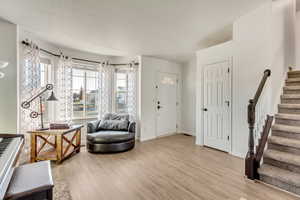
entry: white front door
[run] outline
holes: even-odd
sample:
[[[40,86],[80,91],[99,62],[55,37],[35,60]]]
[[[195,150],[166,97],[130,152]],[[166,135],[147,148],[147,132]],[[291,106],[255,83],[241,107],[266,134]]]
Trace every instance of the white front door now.
[[[230,60],[225,60],[204,66],[204,72],[203,76],[204,80],[204,91],[203,98],[204,102],[203,106],[204,116],[204,145],[224,151],[229,152],[229,143],[231,128],[231,80],[230,76],[231,62]]]
[[[160,137],[166,135],[172,134],[177,132],[177,124],[176,126],[177,120],[177,75],[175,74],[165,73],[159,72],[157,75],[157,97],[156,101],[157,119],[157,136]]]

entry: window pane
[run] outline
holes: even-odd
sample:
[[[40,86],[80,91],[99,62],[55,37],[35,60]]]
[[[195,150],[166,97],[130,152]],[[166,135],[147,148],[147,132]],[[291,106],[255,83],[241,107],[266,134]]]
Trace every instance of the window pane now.
[[[96,77],[97,76],[97,72],[88,70],[86,72],[87,77]]]
[[[51,75],[51,61],[48,59],[44,58],[40,58],[40,87],[44,87],[47,85],[45,84],[51,83],[52,78]],[[44,122],[49,122],[50,120],[51,107],[51,103],[46,101],[50,94],[50,92],[49,92],[42,95],[43,99],[42,107],[43,111]]]
[[[95,90],[91,91],[87,91],[86,96],[86,116],[89,117],[97,117],[98,113],[98,108],[97,104],[98,105],[96,101],[97,99],[98,92]]]
[[[127,100],[128,96],[127,92],[128,88],[128,82],[127,75],[126,73],[122,73],[118,72],[116,78],[116,111],[120,113],[124,113],[128,112]]]
[[[44,87],[46,84],[46,78],[45,71],[41,71],[40,80],[41,87]]]
[[[116,99],[117,112],[121,113],[126,112],[127,112],[127,93],[125,92],[117,92]]]
[[[79,90],[84,88],[84,77],[73,77],[72,81],[73,85],[73,90]]]
[[[41,87],[47,86],[45,85],[52,82],[51,71],[51,66],[52,65],[41,62],[40,65],[40,74],[41,72],[40,76],[41,80],[40,78]],[[44,61],[48,63],[50,62],[50,60],[44,59],[41,60]]]
[[[89,70],[79,69],[73,69],[72,77],[73,85],[73,114],[74,118],[80,118],[97,117],[98,115],[98,103],[96,100],[98,97],[98,78],[97,73],[99,72]]]
[[[85,76],[85,71],[80,69],[72,69],[72,75],[75,76],[83,76],[81,77]]]
[[[42,102],[43,117],[44,122],[48,122],[50,121],[49,117],[50,119],[49,108],[50,110],[49,102],[47,102],[45,98],[44,98]]]
[[[125,73],[117,73],[117,78],[120,79],[127,79],[127,74]]]
[[[93,78],[87,77],[87,82],[86,89],[89,90],[97,90],[98,82],[96,78]]]
[[[84,98],[83,89],[81,90],[73,90],[73,114],[74,118],[83,118],[84,116]]]

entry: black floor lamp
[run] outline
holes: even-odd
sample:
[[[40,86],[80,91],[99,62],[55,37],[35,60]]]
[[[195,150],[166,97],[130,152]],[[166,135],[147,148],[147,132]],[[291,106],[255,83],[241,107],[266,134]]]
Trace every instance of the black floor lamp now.
[[[41,128],[38,130],[45,130],[49,129],[44,127],[43,116],[42,99],[42,93],[43,95],[46,91],[50,90],[52,91],[51,94],[46,101],[55,101],[59,100],[55,97],[53,90],[53,84],[48,84],[43,88],[42,88],[40,92],[32,97],[26,101],[22,102],[21,107],[25,109],[29,109],[32,101],[33,101],[37,98],[39,98],[40,110],[40,112],[33,111],[30,113],[30,117],[33,119],[38,117],[39,116],[40,116],[41,124]]]

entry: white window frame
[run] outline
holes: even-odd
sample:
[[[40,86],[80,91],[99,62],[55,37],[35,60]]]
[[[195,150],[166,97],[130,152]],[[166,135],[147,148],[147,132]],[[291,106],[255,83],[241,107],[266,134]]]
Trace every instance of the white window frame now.
[[[93,69],[87,66],[90,66],[82,63],[76,63],[75,66],[72,67],[72,83],[73,81],[73,77],[74,77],[73,73],[73,69],[80,70],[84,71],[84,77],[83,75],[84,80],[83,95],[83,116],[81,117],[74,117],[74,110],[72,110],[73,114],[72,115],[72,120],[83,120],[96,119],[98,116],[98,114],[95,116],[87,116],[86,107],[87,99],[87,80],[88,76],[87,75],[87,71],[90,71],[98,73],[99,72],[95,69]],[[99,107],[99,102],[97,106],[97,111],[98,113],[100,112]],[[99,81],[97,75],[96,77],[96,81]],[[73,93],[73,86],[72,84],[72,95]],[[99,84],[97,89],[99,90]],[[73,96],[72,98],[72,103],[73,101]],[[77,77],[79,77],[78,75]]]
[[[117,76],[118,70],[121,71],[122,71],[122,67],[118,67],[120,68],[116,68],[114,72],[113,92],[112,95],[113,95],[112,100],[113,101],[112,104],[112,111],[116,113],[118,113],[117,106],[116,98],[117,96]],[[126,70],[124,70],[124,73],[126,74],[126,78],[127,94],[128,92],[128,73],[127,75]],[[128,105],[128,93],[127,95],[127,99],[126,101]]]
[[[41,63],[48,65],[46,70],[45,68],[45,84],[40,86],[41,88],[46,86],[46,84],[53,84],[54,82],[54,73],[55,69],[54,68],[54,64],[52,59],[50,56],[43,54],[41,54],[40,57],[40,72],[42,72],[41,67]],[[54,109],[55,109],[53,105],[49,104],[48,104],[47,108],[47,112],[43,114],[46,120],[44,120],[44,123],[50,123],[51,120],[54,119]],[[43,62],[43,60],[47,60],[50,62]],[[49,102],[43,102],[47,104]],[[50,66],[50,71],[49,68],[49,64]],[[47,99],[47,96],[46,97]]]

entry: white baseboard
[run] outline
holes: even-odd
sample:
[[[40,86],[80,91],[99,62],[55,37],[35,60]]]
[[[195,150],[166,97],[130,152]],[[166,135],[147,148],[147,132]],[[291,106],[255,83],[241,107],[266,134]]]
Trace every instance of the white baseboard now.
[[[144,138],[140,137],[139,140],[141,142],[143,142],[156,139],[156,137],[154,136],[150,136],[152,137],[148,137]]]
[[[153,136],[146,138],[140,138],[139,141],[142,142],[148,141],[160,138],[171,136],[176,135],[182,133],[182,132],[178,133],[171,133],[160,136]]]
[[[189,135],[193,136],[197,135],[195,133],[188,131],[182,130],[178,133],[180,133]]]
[[[244,159],[245,157],[242,153],[238,152],[231,152],[230,154],[236,157]]]

